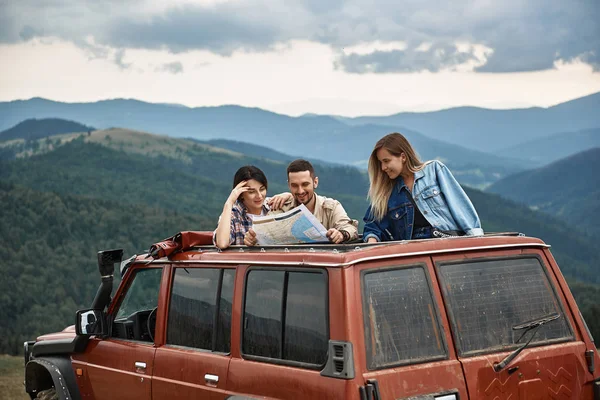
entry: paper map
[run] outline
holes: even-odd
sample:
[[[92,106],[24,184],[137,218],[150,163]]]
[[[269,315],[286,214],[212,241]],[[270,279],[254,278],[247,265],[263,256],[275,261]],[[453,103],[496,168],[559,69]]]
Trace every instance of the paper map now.
[[[273,245],[303,243],[307,243],[330,242],[326,235],[327,230],[302,203],[301,205],[291,210],[281,214],[262,216],[252,216],[253,222],[252,229],[255,231],[258,245]]]

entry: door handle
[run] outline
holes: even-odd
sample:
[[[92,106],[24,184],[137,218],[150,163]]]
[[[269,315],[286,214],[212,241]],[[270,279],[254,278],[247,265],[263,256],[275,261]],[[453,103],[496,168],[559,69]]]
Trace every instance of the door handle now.
[[[146,368],[146,363],[144,362],[135,362],[135,368],[137,369],[141,369],[145,370]]]
[[[219,378],[217,375],[209,374],[205,374],[205,380],[207,384],[217,385],[219,380]]]

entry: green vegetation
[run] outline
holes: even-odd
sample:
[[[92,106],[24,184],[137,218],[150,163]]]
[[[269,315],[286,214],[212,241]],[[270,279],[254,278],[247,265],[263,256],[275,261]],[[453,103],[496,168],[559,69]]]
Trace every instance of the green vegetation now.
[[[109,248],[123,248],[126,256],[141,252],[155,242],[183,230],[213,230],[224,201],[230,191],[233,174],[241,165],[254,164],[264,170],[269,180],[269,195],[287,190],[284,162],[261,158],[259,153],[249,156],[188,141],[122,130],[107,130],[60,141],[55,137],[48,138],[58,143],[50,151],[21,159],[0,161],[0,216],[1,220],[0,273],[4,278],[0,283],[0,353],[20,354],[23,341],[44,333],[60,330],[74,322],[74,310],[89,306],[98,286],[96,251]],[[475,190],[467,190],[480,213],[485,231],[518,231],[541,238],[553,245],[553,252],[565,274],[571,278],[591,283],[600,283],[595,260],[597,255],[596,245],[582,234],[574,234],[565,223],[492,195]],[[351,217],[361,220],[366,207],[367,176],[355,168],[330,165],[315,165],[320,179],[320,193],[340,199]],[[598,323],[598,285],[583,285],[574,279],[570,285],[595,336],[600,337]]]
[[[36,191],[18,186],[0,183],[0,218],[3,222],[0,226],[0,237],[5,238],[0,247],[0,274],[4,277],[0,282],[0,353],[16,354],[21,351],[23,341],[44,333],[61,330],[67,325],[74,323],[74,311],[90,305],[99,283],[96,262],[96,251],[112,248],[123,248],[128,255],[141,252],[155,242],[182,230],[200,230],[213,229],[214,222],[197,215],[186,215],[168,209],[111,202],[111,201]]]
[[[580,282],[568,280],[570,288],[581,312],[592,335],[595,338],[596,346],[600,348],[600,305],[599,301],[600,297],[600,286],[596,285],[591,285]]]
[[[242,165],[252,164],[262,168],[269,180],[269,195],[287,191],[286,164],[259,158],[237,155],[181,140],[178,145],[186,150],[181,157],[171,157],[172,152],[156,153],[149,157],[140,154],[117,150],[121,147],[116,139],[100,144],[84,142],[88,139],[82,136],[57,148],[51,152],[9,162],[0,162],[0,179],[39,190],[113,200],[133,204],[143,203],[147,205],[207,216],[216,221],[222,209],[223,202],[229,194],[234,173]],[[348,212],[361,217],[366,207],[367,175],[352,167],[318,166],[317,170],[320,180],[320,193],[325,195],[342,194]],[[150,146],[155,148],[159,145],[151,142]],[[153,135],[154,139],[161,138]]]

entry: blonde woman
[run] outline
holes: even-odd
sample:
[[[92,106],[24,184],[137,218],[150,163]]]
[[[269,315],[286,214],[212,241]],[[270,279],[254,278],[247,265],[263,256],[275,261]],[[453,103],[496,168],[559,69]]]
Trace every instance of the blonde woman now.
[[[484,234],[476,211],[469,198],[445,165],[437,160],[422,162],[406,138],[398,133],[390,133],[378,141],[370,156],[368,168],[370,182],[369,195],[370,205],[364,217],[365,226],[362,239],[366,242],[372,242],[429,238],[462,235],[478,236]]]

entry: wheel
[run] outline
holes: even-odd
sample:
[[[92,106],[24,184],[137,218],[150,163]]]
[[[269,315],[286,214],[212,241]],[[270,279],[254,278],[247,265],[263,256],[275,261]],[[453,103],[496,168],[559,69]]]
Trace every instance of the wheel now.
[[[51,388],[38,392],[36,398],[34,399],[41,400],[58,400],[58,395],[55,388]]]

